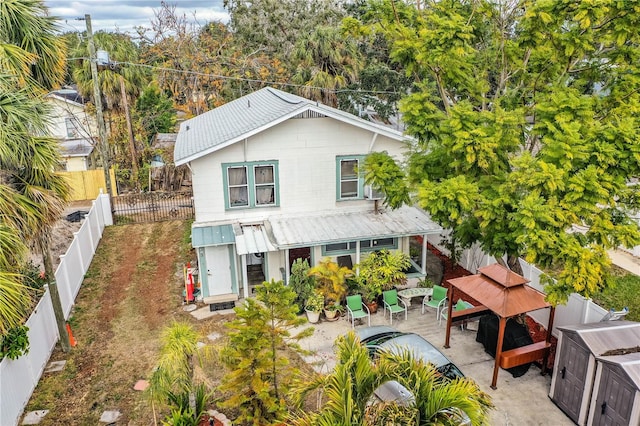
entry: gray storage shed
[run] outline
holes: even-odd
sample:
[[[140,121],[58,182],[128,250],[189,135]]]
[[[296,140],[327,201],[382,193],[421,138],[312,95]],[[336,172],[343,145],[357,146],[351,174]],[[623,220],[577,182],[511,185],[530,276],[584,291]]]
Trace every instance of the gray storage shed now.
[[[597,357],[596,375],[592,394],[588,425],[640,425],[640,353],[636,352],[623,355],[601,357]]]
[[[549,396],[564,413],[578,425],[640,425],[640,376],[639,372],[640,364],[633,360],[640,360],[640,353],[632,351],[640,349],[640,323],[628,321],[606,321],[602,322],[559,327],[559,336]],[[628,419],[620,423],[621,419]]]

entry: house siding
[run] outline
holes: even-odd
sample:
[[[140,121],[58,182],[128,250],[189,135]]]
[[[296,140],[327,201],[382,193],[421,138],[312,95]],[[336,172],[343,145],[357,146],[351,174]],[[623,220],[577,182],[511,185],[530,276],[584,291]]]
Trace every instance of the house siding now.
[[[365,200],[336,201],[336,157],[343,155],[365,155],[369,153],[374,134],[330,118],[313,118],[309,119],[292,119],[252,137],[192,162],[194,195],[198,201],[195,205],[197,222],[229,220],[262,220],[271,215],[284,213],[293,214],[341,209],[367,210],[372,208],[372,201]],[[266,161],[278,160],[279,176],[279,206],[241,209],[225,209],[222,163]],[[401,142],[379,135],[373,145],[373,151],[386,151],[396,158],[401,158],[407,147]]]

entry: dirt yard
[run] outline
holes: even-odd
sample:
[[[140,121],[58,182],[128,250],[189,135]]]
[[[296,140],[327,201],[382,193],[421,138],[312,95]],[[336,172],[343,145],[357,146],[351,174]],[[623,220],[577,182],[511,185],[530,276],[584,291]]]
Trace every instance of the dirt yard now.
[[[108,227],[81,288],[70,321],[77,344],[68,355],[56,348],[51,360],[66,360],[67,364],[62,372],[44,374],[25,411],[46,409],[51,411],[40,424],[45,425],[96,425],[104,410],[118,410],[123,414],[117,424],[142,425],[154,425],[154,412],[144,393],[133,390],[134,384],[141,379],[148,379],[158,358],[159,338],[162,328],[175,320],[194,321],[182,308],[182,265],[194,258],[189,249],[189,222],[173,222]],[[207,334],[213,327],[207,324]],[[155,413],[159,424],[160,414]]]

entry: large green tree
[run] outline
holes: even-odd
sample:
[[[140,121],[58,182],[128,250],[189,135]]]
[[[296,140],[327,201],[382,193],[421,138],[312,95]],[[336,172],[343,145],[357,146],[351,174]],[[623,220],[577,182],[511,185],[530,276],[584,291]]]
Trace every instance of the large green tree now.
[[[0,190],[2,194],[0,206],[0,284],[0,333],[5,333],[9,329],[19,324],[26,314],[30,299],[23,284],[24,278],[18,273],[27,261],[28,244],[33,243],[43,251],[48,281],[53,278],[48,249],[49,232],[55,221],[60,217],[69,189],[63,178],[55,174],[54,169],[60,161],[56,141],[45,136],[49,110],[41,96],[60,83],[64,75],[64,43],[55,37],[56,27],[54,18],[48,16],[46,8],[41,0],[7,0],[0,3],[0,146]]]
[[[372,363],[367,349],[352,332],[336,340],[337,365],[330,374],[302,378],[292,392],[294,400],[300,408],[312,392],[320,390],[323,395],[322,408],[316,412],[299,413],[292,419],[292,423],[299,426],[323,425],[330,426],[347,426],[385,424],[445,425],[461,425],[466,416],[474,426],[486,424],[488,411],[493,407],[490,399],[472,379],[461,378],[451,381],[443,378],[432,365],[414,357],[410,352],[406,351],[396,354],[384,351]],[[376,401],[374,391],[381,385],[390,380],[396,380],[411,392],[415,399],[412,404],[400,404]]]
[[[371,156],[367,161],[367,181],[391,189],[393,208],[408,200],[409,194],[443,226],[452,229],[451,240],[460,249],[479,241],[483,249],[517,269],[519,256],[544,268],[548,273],[547,297],[552,303],[564,302],[572,291],[588,296],[608,284],[609,260],[605,250],[621,245],[634,246],[640,242],[640,229],[628,216],[640,207],[640,187],[628,185],[630,179],[640,175],[640,91],[639,44],[640,6],[626,2],[603,0],[598,2],[562,1],[470,1],[454,0],[425,2],[420,10],[403,2],[372,1],[367,27],[384,34],[391,44],[391,57],[419,80],[418,88],[403,99],[402,109],[409,131],[417,140],[405,174],[385,156]],[[576,224],[582,232],[571,232]]]

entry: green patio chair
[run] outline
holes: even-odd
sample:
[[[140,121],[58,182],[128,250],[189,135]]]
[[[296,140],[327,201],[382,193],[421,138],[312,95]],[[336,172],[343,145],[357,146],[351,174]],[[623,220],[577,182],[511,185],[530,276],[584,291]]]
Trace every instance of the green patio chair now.
[[[452,306],[454,311],[459,311],[474,307],[473,306],[473,305],[461,299],[459,299],[456,304],[457,305]],[[448,310],[446,307],[441,310],[439,320],[439,324],[441,325],[442,320],[447,320],[448,316]],[[461,324],[461,329],[464,330],[464,323]]]
[[[447,292],[447,288],[437,285],[433,285],[433,291],[431,296],[425,296],[423,299],[421,314],[424,314],[425,306],[428,307],[436,308],[436,318],[439,318],[440,312],[446,305]]]
[[[370,325],[370,313],[368,307],[362,302],[362,298],[360,294],[356,295],[346,296],[347,314],[347,321],[350,318],[352,324],[352,328],[355,328],[355,319],[367,318],[369,327]]]
[[[383,316],[386,316],[387,309],[390,313],[390,322],[392,325],[393,315],[394,313],[405,312],[405,320],[407,320],[407,308],[403,301],[398,298],[397,289],[391,289],[393,290],[384,291],[383,294],[384,309]]]

